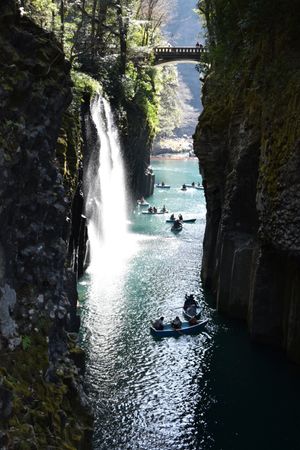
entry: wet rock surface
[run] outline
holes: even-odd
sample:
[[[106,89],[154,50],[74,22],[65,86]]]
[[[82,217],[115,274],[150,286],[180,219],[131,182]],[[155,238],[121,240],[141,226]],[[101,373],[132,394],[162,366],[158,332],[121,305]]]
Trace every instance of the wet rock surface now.
[[[63,51],[51,34],[45,32],[25,17],[21,17],[13,2],[7,1],[0,5],[0,77],[1,81],[0,96],[0,199],[0,338],[1,414],[4,419],[3,431],[0,435],[1,447],[17,448],[24,439],[32,440],[33,448],[45,448],[49,445],[55,445],[62,449],[65,444],[75,448],[88,448],[91,421],[86,409],[86,402],[80,383],[79,370],[70,355],[78,344],[68,337],[68,331],[78,331],[78,320],[76,312],[77,296],[74,277],[65,268],[70,223],[66,219],[70,212],[71,190],[66,188],[64,177],[56,154],[57,142],[63,114],[71,100],[69,66],[65,61]],[[62,415],[68,415],[67,424],[63,430]],[[69,430],[76,430],[73,438]],[[64,414],[58,416],[60,408]]]

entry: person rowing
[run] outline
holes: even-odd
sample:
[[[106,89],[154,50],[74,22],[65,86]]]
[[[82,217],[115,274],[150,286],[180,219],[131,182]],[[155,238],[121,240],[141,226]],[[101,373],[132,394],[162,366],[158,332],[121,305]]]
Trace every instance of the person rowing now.
[[[188,306],[187,307],[185,310],[187,315],[191,317],[195,317],[197,314],[197,306],[196,304],[192,304]]]
[[[186,312],[188,310],[186,309],[193,305],[198,306],[197,302],[194,298],[194,295],[192,294],[189,295],[185,294],[185,300],[183,308]]]
[[[176,219],[173,226],[175,228],[173,229],[178,229],[182,227],[181,223],[179,219]]]

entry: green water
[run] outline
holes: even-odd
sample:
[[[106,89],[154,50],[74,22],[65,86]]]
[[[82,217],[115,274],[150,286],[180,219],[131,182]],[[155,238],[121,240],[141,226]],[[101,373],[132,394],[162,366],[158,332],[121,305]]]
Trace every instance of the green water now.
[[[96,276],[86,276],[79,284],[79,292],[82,303],[82,344],[88,350],[86,384],[95,416],[94,449],[99,450],[276,450],[298,450],[300,446],[298,431],[299,423],[299,373],[278,354],[251,344],[243,327],[220,318],[203,294],[199,278],[205,222],[205,203],[203,191],[189,190],[183,193],[180,189],[181,184],[201,181],[196,160],[179,161],[152,161],[156,179],[172,186],[170,190],[156,190],[149,203],[158,207],[165,205],[172,212],[180,212],[186,217],[197,217],[196,224],[185,224],[181,233],[175,236],[165,222],[166,216],[144,216],[137,211],[130,218],[130,231],[125,242],[119,243],[123,250],[113,255],[106,255],[104,263]],[[156,341],[149,334],[149,321],[163,314],[167,320],[178,314],[186,291],[195,293],[203,309],[203,318],[209,318],[205,331],[197,336],[183,336]]]

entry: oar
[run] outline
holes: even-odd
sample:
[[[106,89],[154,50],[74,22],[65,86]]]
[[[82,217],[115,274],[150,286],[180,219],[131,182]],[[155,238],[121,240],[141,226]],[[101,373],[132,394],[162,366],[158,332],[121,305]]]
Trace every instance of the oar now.
[[[181,330],[177,328],[173,328],[173,330],[177,331],[179,334],[184,335],[184,332],[183,334]]]

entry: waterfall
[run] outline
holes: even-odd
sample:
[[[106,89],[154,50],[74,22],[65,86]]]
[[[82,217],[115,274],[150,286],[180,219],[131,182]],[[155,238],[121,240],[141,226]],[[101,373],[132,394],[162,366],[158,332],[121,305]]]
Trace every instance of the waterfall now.
[[[88,224],[90,271],[99,273],[101,267],[101,272],[111,272],[111,267],[118,265],[126,244],[127,226],[127,207],[125,174],[118,133],[108,101],[99,95],[91,103],[90,109],[91,117],[97,132],[97,143],[90,157],[85,178],[86,213]]]

